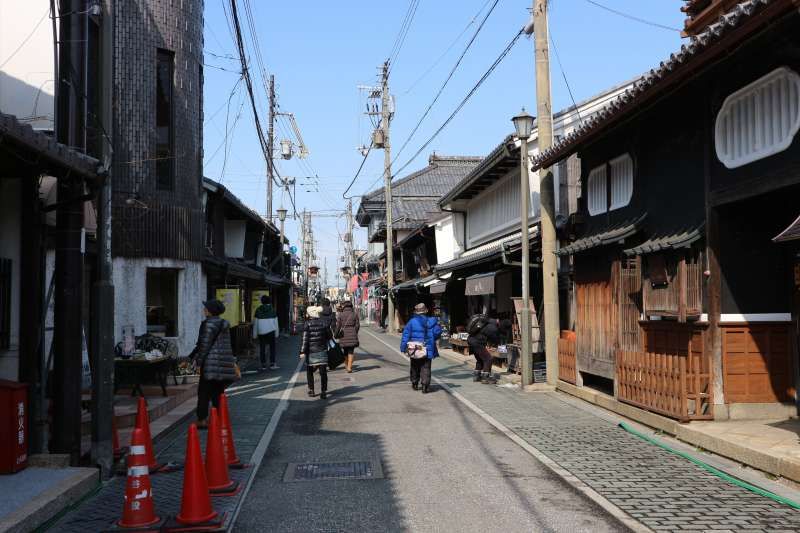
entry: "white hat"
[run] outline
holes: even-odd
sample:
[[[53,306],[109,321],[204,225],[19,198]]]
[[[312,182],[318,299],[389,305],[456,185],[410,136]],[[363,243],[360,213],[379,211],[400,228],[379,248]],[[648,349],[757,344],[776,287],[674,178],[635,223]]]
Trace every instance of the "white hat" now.
[[[314,319],[319,318],[322,308],[321,306],[311,306],[306,309],[309,318],[310,318]]]

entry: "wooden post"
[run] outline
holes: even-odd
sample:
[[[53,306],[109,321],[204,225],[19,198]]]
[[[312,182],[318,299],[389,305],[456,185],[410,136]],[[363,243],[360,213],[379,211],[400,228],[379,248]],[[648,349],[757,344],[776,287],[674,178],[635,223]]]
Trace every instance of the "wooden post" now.
[[[685,257],[681,257],[678,264],[678,271],[677,273],[678,277],[679,296],[678,307],[678,321],[681,323],[685,323],[687,314],[686,310],[687,306],[687,281],[686,262]]]

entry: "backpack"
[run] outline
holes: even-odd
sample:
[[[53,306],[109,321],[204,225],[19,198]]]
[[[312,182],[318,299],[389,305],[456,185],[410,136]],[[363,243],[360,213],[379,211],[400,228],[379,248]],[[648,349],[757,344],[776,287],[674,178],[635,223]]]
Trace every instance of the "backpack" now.
[[[476,314],[471,317],[466,326],[466,330],[469,335],[477,335],[486,324],[488,323],[489,319],[485,314]]]

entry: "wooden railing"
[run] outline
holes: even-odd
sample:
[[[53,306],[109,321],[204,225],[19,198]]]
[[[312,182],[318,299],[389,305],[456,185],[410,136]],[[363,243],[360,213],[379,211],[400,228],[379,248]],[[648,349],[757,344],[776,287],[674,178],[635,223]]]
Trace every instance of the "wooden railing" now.
[[[628,351],[620,351],[617,355],[617,398],[621,401],[682,421],[689,421],[687,385],[687,356],[648,352]]]
[[[576,349],[576,341],[571,339],[558,338],[558,376],[560,380],[568,382],[572,384],[576,384],[577,378]]]

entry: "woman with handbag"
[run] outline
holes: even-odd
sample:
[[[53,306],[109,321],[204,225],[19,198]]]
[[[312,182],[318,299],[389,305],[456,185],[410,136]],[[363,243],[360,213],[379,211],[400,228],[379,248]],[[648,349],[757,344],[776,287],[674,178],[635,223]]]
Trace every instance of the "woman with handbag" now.
[[[225,313],[225,305],[217,299],[203,302],[205,319],[201,324],[196,346],[189,356],[195,362],[200,373],[197,400],[197,429],[206,429],[210,400],[214,407],[219,407],[219,397],[229,385],[241,377],[236,358],[233,353],[230,338],[229,323],[218,315]]]
[[[304,325],[300,354],[300,358],[306,358],[306,364],[309,397],[315,396],[314,388],[314,373],[318,370],[320,374],[321,384],[320,399],[326,399],[327,385],[327,374],[329,341],[332,340],[332,332],[326,321],[320,317],[322,307],[312,306],[307,308],[307,319]]]
[[[360,327],[360,322],[358,317],[354,310],[352,302],[345,301],[341,312],[337,314],[335,336],[346,358],[345,363],[346,372],[351,374],[353,370],[354,354],[355,348],[359,346],[359,341],[358,334]]]
[[[419,390],[421,381],[423,395],[428,393],[431,379],[431,360],[438,356],[435,346],[435,329],[429,326],[429,317],[426,316],[428,311],[427,306],[423,303],[419,303],[414,308],[414,314],[404,328],[401,340],[400,350],[410,358],[410,379],[413,390]],[[437,320],[437,325],[440,335],[441,331]]]

